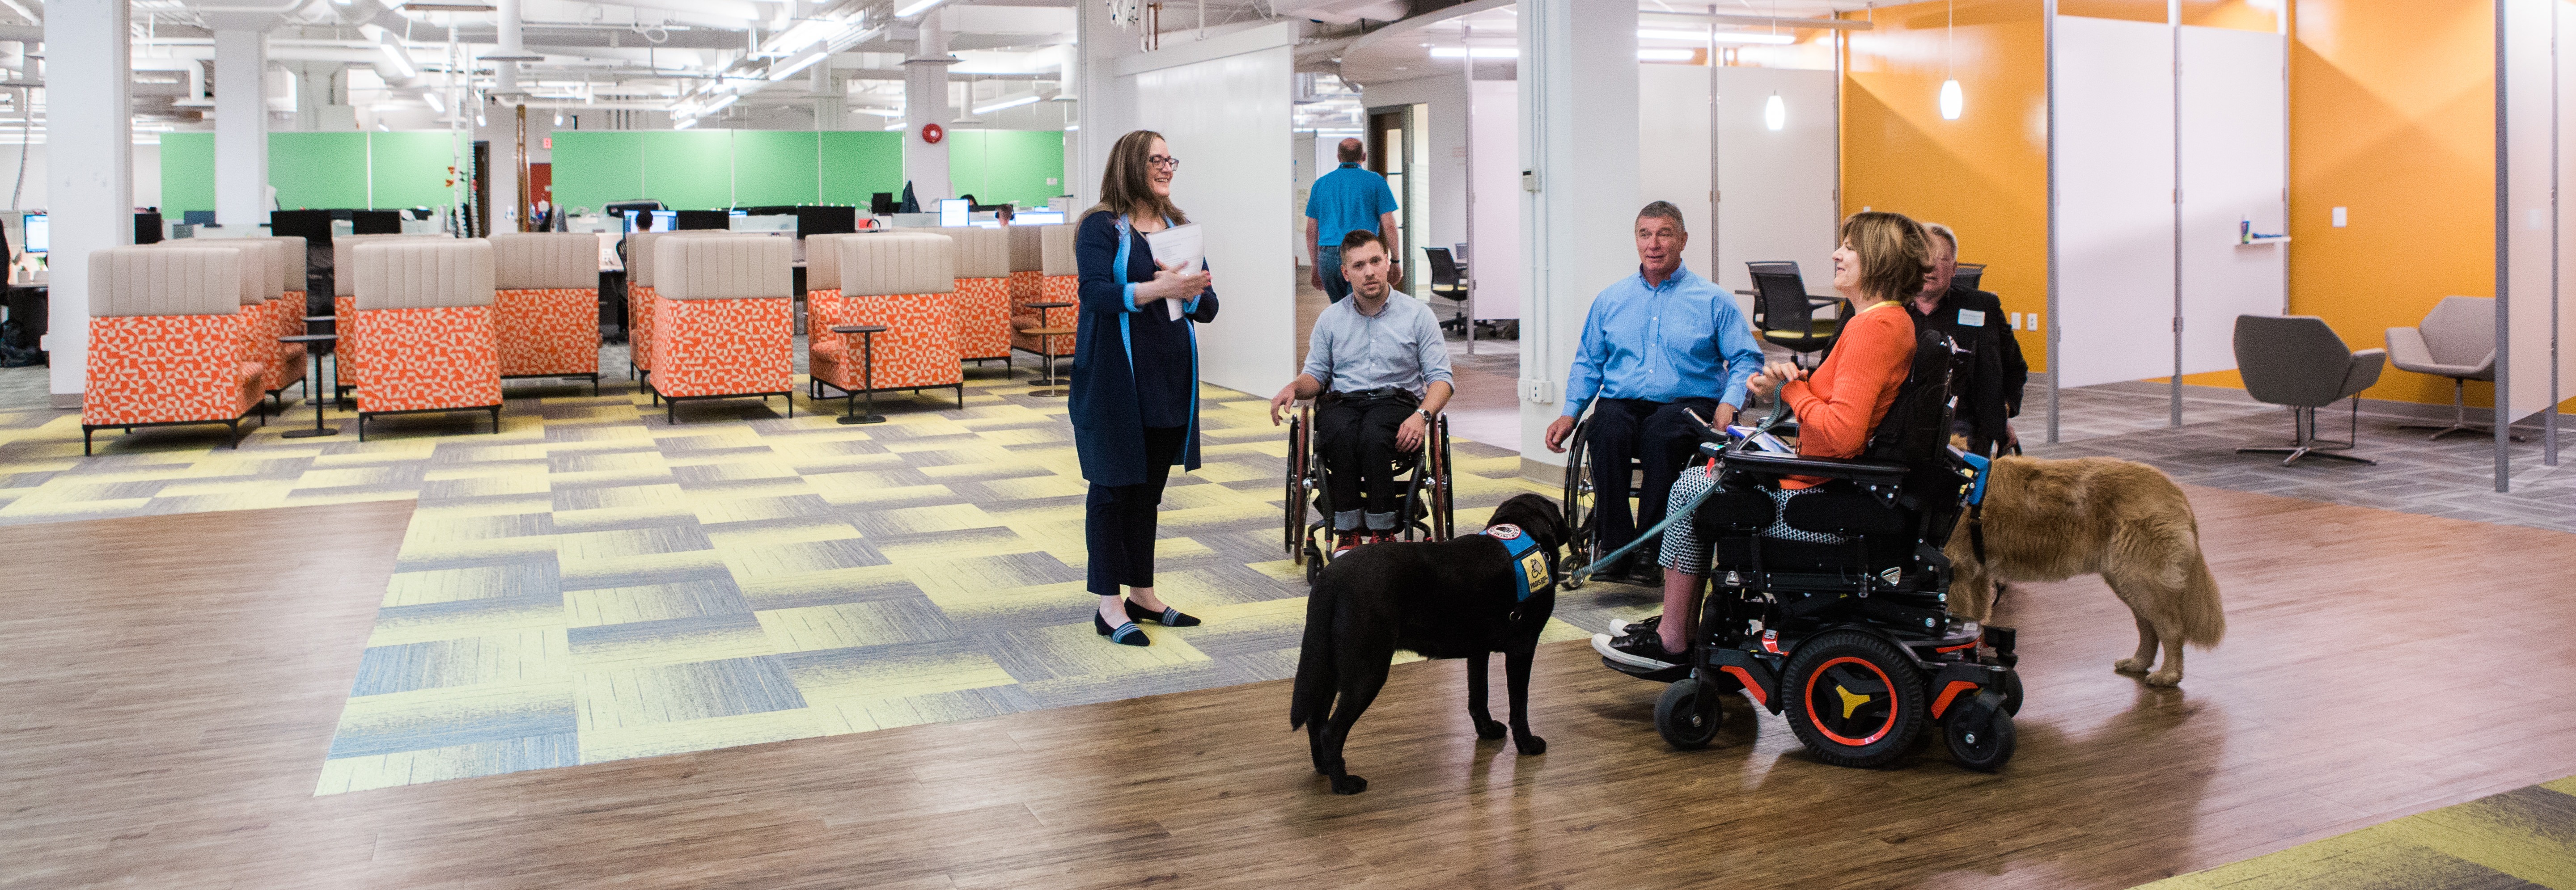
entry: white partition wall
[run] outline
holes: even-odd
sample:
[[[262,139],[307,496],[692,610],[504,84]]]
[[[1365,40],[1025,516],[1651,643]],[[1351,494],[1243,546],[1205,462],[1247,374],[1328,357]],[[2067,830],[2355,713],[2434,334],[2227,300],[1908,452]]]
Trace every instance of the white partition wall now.
[[[1714,70],[1716,97],[1711,117],[1716,195],[1713,268],[1702,272],[1728,290],[1751,290],[1748,261],[1796,260],[1809,293],[1831,294],[1831,255],[1839,222],[1839,76],[1835,71],[1722,66]],[[1773,95],[1781,97],[1781,130],[1770,130],[1766,109]]]
[[[2239,244],[2240,222],[2256,233],[2286,234],[2287,222],[2286,39],[2274,33],[2185,26],[2177,32],[2179,56],[2177,139],[2181,223],[2176,247],[2180,258],[2180,373],[2234,370],[2233,319],[2242,314],[2275,315],[2286,312],[2287,242]]]
[[[2236,368],[2232,330],[2239,314],[2277,315],[2287,308],[2287,238],[2245,243],[2240,232],[2279,235],[2287,231],[2287,38],[2283,34],[2058,15],[2054,20],[2051,54],[2052,175],[2055,276],[2051,385],[2080,386],[2163,377],[2172,381],[2171,423],[2182,423],[2181,376]]]
[[[2559,115],[2558,67],[2553,38],[2557,18],[2565,16],[2556,0],[2497,0],[2498,177],[2496,207],[2498,343],[2496,393],[2495,486],[2498,491],[2508,491],[2513,470],[2507,423],[2547,411],[2555,421],[2559,299],[2556,264],[2563,262],[2558,246],[2562,233],[2555,209]]]
[[[1691,236],[1682,256],[1686,265],[1704,277],[1716,280],[1717,229],[1711,217],[1714,162],[1709,109],[1713,84],[1709,66],[1640,63],[1639,68],[1639,203],[1658,200],[1671,202],[1681,210],[1686,231]]]
[[[1219,319],[1198,329],[1202,381],[1248,393],[1275,392],[1294,372],[1294,342],[1281,332],[1295,331],[1293,253],[1302,249],[1303,226],[1290,230],[1297,211],[1289,206],[1294,192],[1290,106],[1295,30],[1285,25],[1235,34],[1230,45],[1208,47],[1202,60],[1154,68],[1155,56],[1178,53],[1177,49],[1121,60],[1121,79],[1127,82],[1133,126],[1161,133],[1184,164],[1174,179],[1173,200],[1206,229],[1207,256],[1223,301]]]
[[[1519,319],[1522,313],[1520,204],[1519,97],[1517,80],[1480,80],[1472,83],[1469,150],[1470,211],[1469,260],[1472,279],[1472,315],[1478,319]]]
[[[2172,37],[2169,25],[2062,16],[2054,24],[2050,101],[2054,141],[2050,169],[2057,201],[2050,218],[2056,244],[2056,305],[2049,319],[2057,327],[2056,354],[2050,358],[2054,386],[2072,387],[2164,376],[2174,369],[2172,323],[2175,316],[2174,113]]]

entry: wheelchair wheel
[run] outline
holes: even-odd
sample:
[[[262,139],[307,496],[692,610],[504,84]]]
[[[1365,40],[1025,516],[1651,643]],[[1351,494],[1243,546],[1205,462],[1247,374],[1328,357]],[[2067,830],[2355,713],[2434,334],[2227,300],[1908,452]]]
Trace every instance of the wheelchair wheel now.
[[[1990,691],[1980,694],[1977,707],[1959,709],[1942,722],[1944,740],[1953,758],[1963,767],[1982,772],[1995,772],[2011,759],[2015,751],[2016,735],[2012,716],[1997,693]]]
[[[1326,562],[1320,549],[1310,542],[1301,548],[1305,569],[1306,580],[1311,588],[1317,580]]]
[[[1592,563],[1596,554],[1597,533],[1594,498],[1590,468],[1591,453],[1586,444],[1591,423],[1588,417],[1578,423],[1568,438],[1568,459],[1561,500],[1565,518],[1571,527],[1566,555],[1561,562],[1561,569],[1566,579],[1560,583],[1567,589],[1578,589],[1582,584],[1572,578],[1574,573]]]
[[[1308,465],[1305,419],[1301,408],[1300,416],[1290,419],[1288,458],[1284,497],[1285,521],[1284,548],[1295,558],[1302,558],[1308,507],[1305,485],[1305,473]]]
[[[1787,663],[1781,691],[1791,728],[1802,744],[1822,761],[1844,767],[1873,768],[1885,765],[1903,755],[1921,733],[1928,708],[1926,683],[1910,657],[1897,646],[1875,636],[1854,629],[1825,632],[1801,644]]]
[[[2002,708],[2006,713],[2017,716],[2023,702],[2023,687],[2017,673],[2008,670],[2001,685],[2003,698]]]
[[[1695,750],[1707,746],[1715,737],[1724,721],[1720,701],[1724,691],[1693,677],[1671,683],[1659,698],[1653,715],[1657,733],[1676,750]]]

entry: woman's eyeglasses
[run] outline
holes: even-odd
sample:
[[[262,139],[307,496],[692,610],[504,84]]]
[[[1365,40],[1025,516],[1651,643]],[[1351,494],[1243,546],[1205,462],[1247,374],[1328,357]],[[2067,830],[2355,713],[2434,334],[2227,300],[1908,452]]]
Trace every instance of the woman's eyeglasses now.
[[[1147,159],[1148,166],[1169,169],[1177,169],[1181,159],[1176,157],[1160,155],[1149,155]]]

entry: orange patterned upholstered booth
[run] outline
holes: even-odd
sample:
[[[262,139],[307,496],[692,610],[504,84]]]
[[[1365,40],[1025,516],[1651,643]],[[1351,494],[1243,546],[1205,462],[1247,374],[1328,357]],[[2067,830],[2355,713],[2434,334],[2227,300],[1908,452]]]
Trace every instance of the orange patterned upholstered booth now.
[[[276,398],[285,387],[303,379],[306,351],[302,345],[278,342],[279,337],[301,332],[301,312],[290,315],[283,292],[287,248],[275,238],[194,238],[160,242],[154,249],[217,249],[237,251],[243,255],[241,274],[246,285],[240,295],[239,311],[249,326],[264,337],[257,353],[263,368],[261,387],[266,395]]]
[[[1072,241],[1077,227],[1070,225],[1012,227],[1016,239],[1013,246],[1014,268],[1030,264],[1035,271],[1014,273],[1014,282],[1029,282],[1020,286],[1027,295],[1014,294],[1012,347],[1020,351],[1042,356],[1042,339],[1021,332],[1039,327],[1078,328],[1080,314],[1078,305],[1042,310],[1026,308],[1027,303],[1042,302],[1074,304],[1078,302],[1078,275]],[[1075,336],[1052,337],[1056,357],[1063,358],[1073,356]]]
[[[388,234],[334,235],[333,312],[338,340],[334,343],[336,387],[341,390],[363,387],[365,376],[362,341],[355,330],[356,304],[356,280],[354,251],[361,244],[398,239],[437,237],[431,236]]]
[[[778,395],[787,398],[789,416],[793,416],[793,242],[786,237],[719,235],[661,239],[653,244],[657,294],[652,333],[653,387],[666,402],[666,419],[676,419],[675,403],[679,400]]]
[[[598,319],[598,238],[590,233],[501,233],[490,236],[495,266],[495,317],[501,376],[505,378],[588,378],[597,394],[600,339]]]
[[[472,410],[488,411],[497,434],[502,401],[494,313],[494,253],[490,243],[482,239],[423,238],[362,243],[353,251],[356,285],[355,329],[366,345],[367,380],[359,393],[360,437],[363,442],[371,418],[391,414]]]
[[[847,318],[846,304],[841,295],[840,240],[861,235],[854,233],[808,235],[802,241],[806,272],[805,302],[809,365],[816,361],[816,352],[829,344],[837,343],[840,337],[829,332],[831,326],[853,324]],[[809,374],[808,392],[810,397],[820,398],[819,388]]]
[[[262,318],[241,303],[247,277],[265,280],[264,270],[253,274],[255,253],[236,249],[113,248],[89,254],[88,304],[91,313],[82,416],[85,455],[90,453],[91,436],[98,429],[198,423],[227,424],[238,448],[240,420],[260,408],[271,338]]]
[[[266,321],[280,338],[308,332],[303,318],[307,313],[306,289],[309,260],[306,239],[299,236],[274,236],[270,237],[247,237],[236,240],[263,243],[264,268],[271,279],[267,286],[277,297],[265,304]],[[273,339],[271,367],[275,370],[271,394],[306,377],[308,351],[304,344],[283,342]]]
[[[949,227],[933,229],[955,241],[953,298],[961,360],[983,362],[998,359],[1005,362],[1007,375],[1011,356],[1010,294],[1008,281],[1011,267],[1010,232],[1003,228]]]
[[[813,383],[849,393],[880,390],[953,387],[962,408],[963,380],[952,302],[954,241],[925,231],[897,231],[846,236],[837,241],[841,308],[837,309],[842,324],[884,325],[889,329],[873,336],[873,376],[868,373],[869,350],[860,335],[834,335],[827,326],[811,328],[810,372]]]
[[[674,237],[731,236],[730,232],[719,230],[694,230],[677,232],[640,232],[627,236],[625,262],[628,275],[630,368],[643,375],[648,392],[654,389],[650,376],[654,369],[656,339],[653,335],[653,327],[657,320],[656,304],[659,297],[657,256],[655,246],[661,240]]]

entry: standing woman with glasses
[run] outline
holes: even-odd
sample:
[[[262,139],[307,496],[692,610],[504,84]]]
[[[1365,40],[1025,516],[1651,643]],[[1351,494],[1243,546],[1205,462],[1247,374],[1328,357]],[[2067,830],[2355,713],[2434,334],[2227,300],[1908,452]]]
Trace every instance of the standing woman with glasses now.
[[[1158,133],[1139,130],[1120,137],[1109,154],[1098,205],[1084,212],[1075,237],[1080,309],[1069,410],[1083,477],[1091,483],[1086,505],[1087,591],[1098,596],[1095,631],[1120,645],[1151,645],[1136,620],[1180,628],[1201,623],[1162,601],[1154,591],[1153,564],[1158,506],[1172,466],[1199,467],[1196,324],[1213,321],[1219,304],[1204,262],[1186,270],[1157,265],[1145,236],[1189,221],[1170,199],[1171,183],[1179,163]]]

